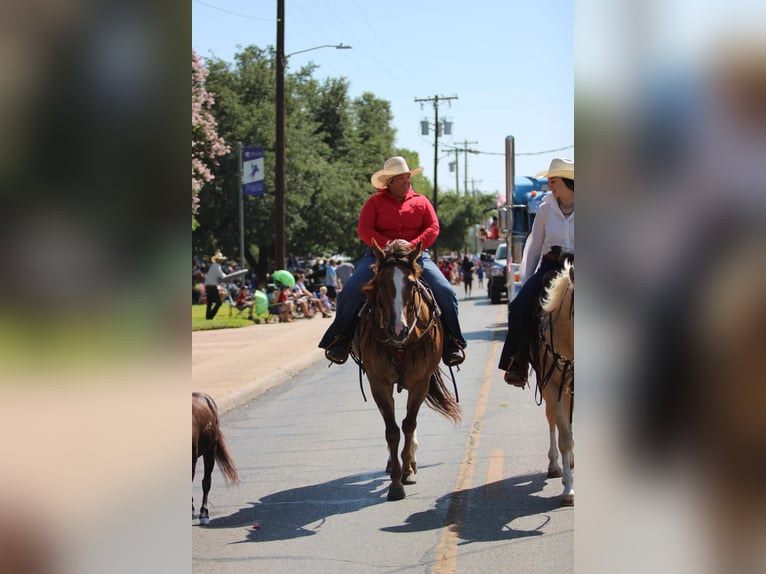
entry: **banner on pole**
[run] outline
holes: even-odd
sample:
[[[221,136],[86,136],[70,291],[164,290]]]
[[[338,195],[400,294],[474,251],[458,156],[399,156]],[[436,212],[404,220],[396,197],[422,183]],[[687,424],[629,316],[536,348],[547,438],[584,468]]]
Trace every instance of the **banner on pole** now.
[[[242,177],[243,195],[254,195],[259,196],[264,194],[264,154],[262,146],[254,146],[250,147],[244,147],[242,153]]]

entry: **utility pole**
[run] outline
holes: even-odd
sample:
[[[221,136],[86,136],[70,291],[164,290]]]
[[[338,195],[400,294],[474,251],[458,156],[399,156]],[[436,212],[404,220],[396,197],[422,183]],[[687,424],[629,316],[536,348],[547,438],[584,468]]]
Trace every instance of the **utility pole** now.
[[[467,156],[468,152],[477,153],[475,150],[468,149],[468,144],[479,144],[475,141],[468,142],[467,140],[463,142],[463,147],[460,151],[464,151],[464,194],[467,198],[468,194],[468,177]]]
[[[275,263],[276,269],[284,269],[286,260],[285,209],[285,71],[285,54],[284,50],[285,28],[285,9],[284,0],[277,0],[277,36],[276,59],[276,143],[275,182],[275,227],[276,231],[275,252]]]
[[[437,95],[431,98],[415,98],[415,102],[433,102],[435,117],[434,124],[435,128],[434,147],[434,185],[433,202],[434,210],[438,213],[438,140],[440,133],[438,117],[439,106],[439,102],[444,101],[449,101],[459,98],[455,95],[451,96],[439,96]]]
[[[459,192],[457,183],[458,179],[458,153],[460,152],[464,152],[464,195],[468,197],[468,178],[467,155],[469,153],[479,153],[475,150],[467,148],[467,144],[479,144],[475,141],[466,141],[463,142],[463,147],[452,147],[449,151],[455,151],[456,155],[456,192],[459,197]]]

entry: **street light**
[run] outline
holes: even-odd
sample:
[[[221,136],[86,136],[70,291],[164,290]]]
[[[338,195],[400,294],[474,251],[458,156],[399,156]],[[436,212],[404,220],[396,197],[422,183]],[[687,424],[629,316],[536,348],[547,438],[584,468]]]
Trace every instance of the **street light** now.
[[[319,49],[324,48],[347,49],[352,49],[352,46],[346,45],[340,43],[335,45],[330,45],[328,44],[314,47],[305,49],[290,53],[285,55],[285,58],[301,53]]]
[[[284,84],[286,59],[292,55],[322,48],[349,49],[353,47],[342,44],[332,45],[321,45],[288,54],[284,54],[284,0],[277,0],[277,36],[276,59],[276,133],[275,214],[276,239],[275,244],[275,263],[276,269],[284,269],[286,259],[285,208],[285,88]]]

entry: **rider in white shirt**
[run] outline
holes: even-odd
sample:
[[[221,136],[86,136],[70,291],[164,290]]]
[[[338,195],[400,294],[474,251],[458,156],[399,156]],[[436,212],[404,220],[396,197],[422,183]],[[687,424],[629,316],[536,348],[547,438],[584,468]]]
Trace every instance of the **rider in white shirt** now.
[[[554,158],[547,173],[548,185],[552,193],[544,198],[537,212],[532,229],[527,239],[520,268],[522,287],[509,306],[508,321],[508,330],[498,367],[505,372],[505,382],[522,388],[527,382],[529,341],[528,335],[536,303],[543,287],[545,275],[551,271],[557,271],[562,268],[561,253],[574,253],[574,161]]]

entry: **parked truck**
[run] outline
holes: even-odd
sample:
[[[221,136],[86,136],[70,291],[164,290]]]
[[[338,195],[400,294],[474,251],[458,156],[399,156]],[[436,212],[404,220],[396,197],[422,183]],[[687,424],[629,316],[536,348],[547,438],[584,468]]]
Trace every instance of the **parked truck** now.
[[[488,273],[488,296],[493,304],[501,303],[504,298],[510,303],[520,287],[519,270],[525,243],[540,204],[546,194],[550,193],[547,184],[547,178],[532,176],[515,176],[514,157],[514,144],[512,135],[506,138],[506,201],[498,210],[498,222],[501,239],[496,248]]]

